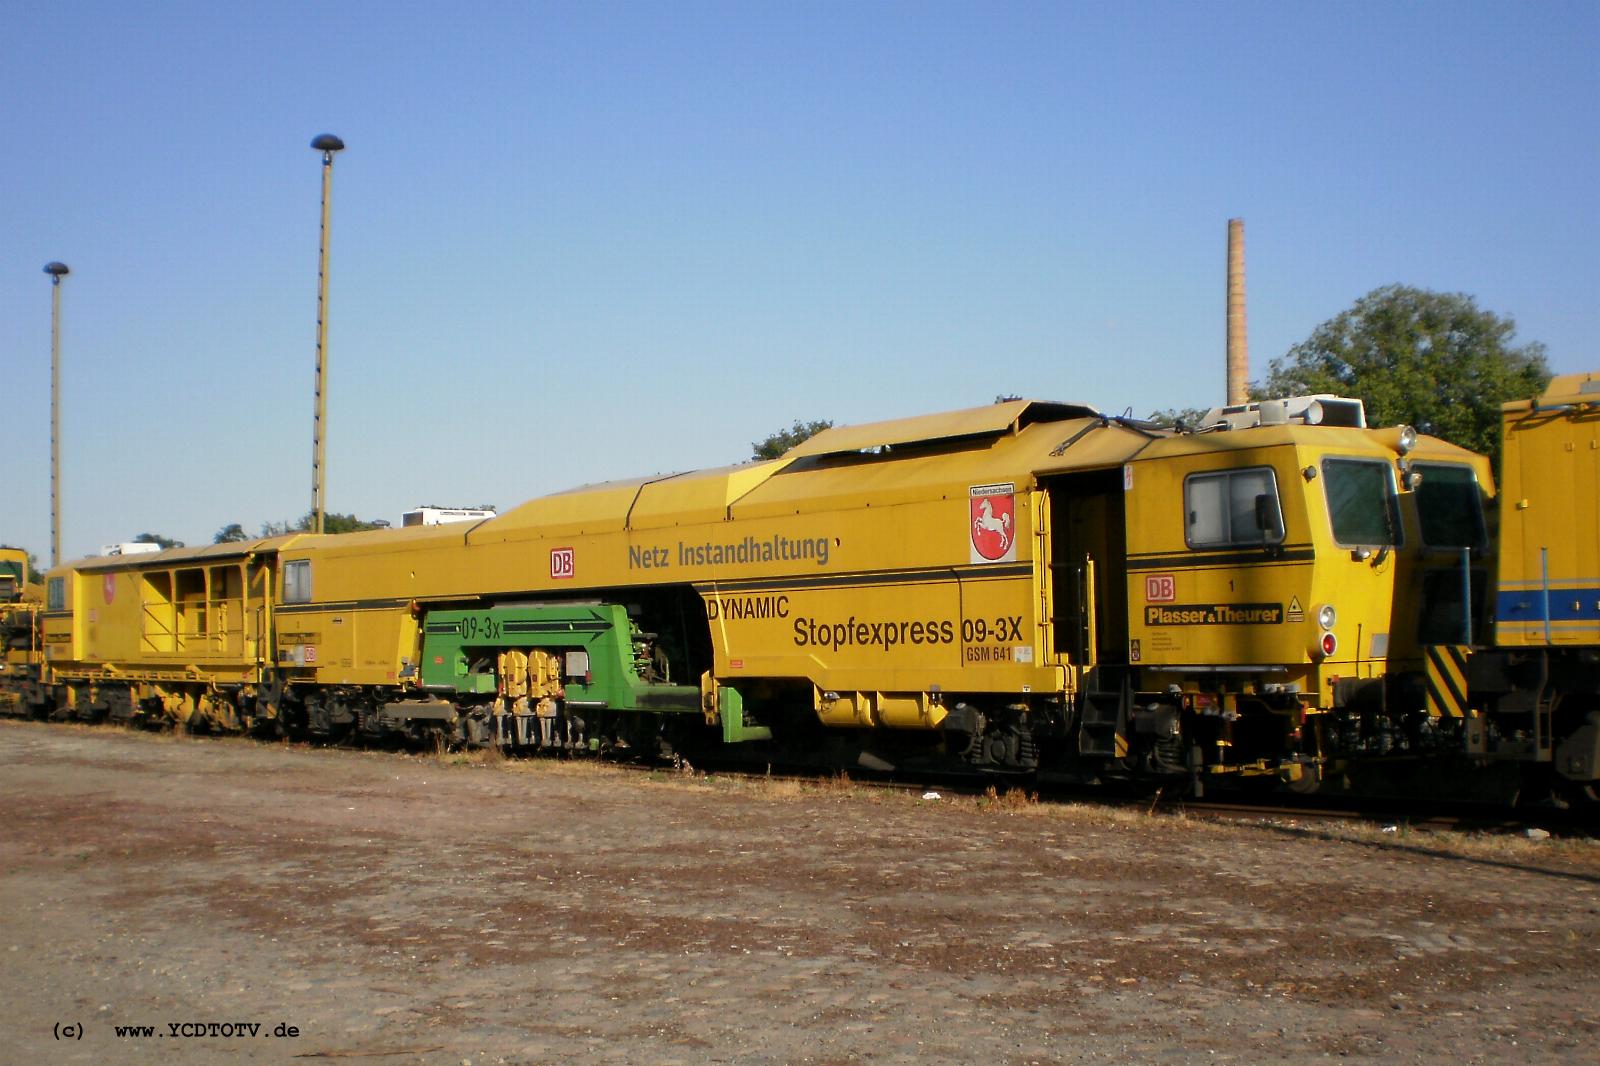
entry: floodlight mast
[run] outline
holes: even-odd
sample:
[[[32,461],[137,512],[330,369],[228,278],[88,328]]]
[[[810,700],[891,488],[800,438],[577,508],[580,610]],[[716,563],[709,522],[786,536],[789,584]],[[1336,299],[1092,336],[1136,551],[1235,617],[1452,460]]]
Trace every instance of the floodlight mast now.
[[[326,379],[327,360],[326,337],[331,190],[333,155],[345,148],[344,142],[335,135],[323,133],[313,139],[310,146],[322,155],[322,183],[316,333],[316,367],[312,487],[312,532],[323,533],[325,524],[325,491]]]
[[[60,280],[71,272],[67,265],[53,260],[43,267],[43,271],[51,277],[52,295],[51,362],[51,567],[60,563],[60,511],[59,488],[60,450],[59,401],[60,393]]]

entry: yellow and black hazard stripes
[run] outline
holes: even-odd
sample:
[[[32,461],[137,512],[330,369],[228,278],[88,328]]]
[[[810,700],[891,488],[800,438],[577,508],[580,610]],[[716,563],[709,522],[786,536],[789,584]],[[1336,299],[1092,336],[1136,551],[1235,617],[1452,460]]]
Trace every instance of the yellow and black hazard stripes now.
[[[1426,709],[1430,717],[1465,717],[1467,709],[1466,665],[1471,649],[1466,645],[1431,645],[1426,647]]]

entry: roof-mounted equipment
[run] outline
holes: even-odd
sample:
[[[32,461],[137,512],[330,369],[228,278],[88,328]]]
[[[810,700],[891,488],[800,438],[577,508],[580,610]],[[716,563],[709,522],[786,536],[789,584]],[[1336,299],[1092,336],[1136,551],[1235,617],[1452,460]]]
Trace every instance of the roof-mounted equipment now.
[[[1201,422],[1201,430],[1228,429],[1237,430],[1288,424],[1315,425],[1364,429],[1366,425],[1363,402],[1358,399],[1344,398],[1329,394],[1313,394],[1213,408],[1207,411]]]

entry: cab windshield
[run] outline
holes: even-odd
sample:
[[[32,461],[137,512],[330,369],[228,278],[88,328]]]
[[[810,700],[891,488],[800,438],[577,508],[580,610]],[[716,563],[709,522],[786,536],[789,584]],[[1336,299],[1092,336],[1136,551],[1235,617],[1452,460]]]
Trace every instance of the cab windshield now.
[[[1350,547],[1396,547],[1401,542],[1396,488],[1390,464],[1381,460],[1326,458],[1322,464],[1326,495],[1334,538],[1339,545]]]
[[[1423,544],[1436,548],[1475,548],[1485,545],[1486,535],[1480,492],[1473,468],[1456,464],[1416,463],[1412,469],[1420,478],[1414,492]]]

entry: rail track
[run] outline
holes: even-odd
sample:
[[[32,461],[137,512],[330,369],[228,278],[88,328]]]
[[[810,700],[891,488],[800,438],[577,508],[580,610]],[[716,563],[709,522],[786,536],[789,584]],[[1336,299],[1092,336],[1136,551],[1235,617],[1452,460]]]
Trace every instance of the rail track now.
[[[692,761],[676,756],[601,757],[607,766],[632,772],[657,773],[667,770],[698,776],[722,775],[750,779],[783,779],[818,784],[842,781],[863,788],[1014,803],[1018,793],[1025,803],[1071,803],[1110,809],[1141,810],[1148,814],[1245,822],[1312,824],[1320,822],[1369,825],[1392,831],[1449,831],[1491,834],[1535,834],[1579,838],[1600,838],[1600,807],[1512,807],[1444,798],[1420,800],[1343,794],[1336,797],[1241,793],[1197,799],[1176,788],[1118,787],[1041,782],[1024,775],[958,775],[940,772],[911,773],[867,766],[821,768],[717,757]],[[192,740],[362,750],[391,750],[399,754],[426,754],[428,749],[299,738],[272,738],[246,734],[201,732],[187,734]],[[46,724],[147,733],[172,732],[170,728],[138,724],[33,721]],[[552,760],[566,757],[553,754],[501,756],[510,761]]]
[[[1104,786],[1070,785],[1053,782],[1042,784],[1017,775],[1000,777],[900,774],[863,769],[826,771],[770,765],[720,763],[697,768],[718,773],[822,781],[847,773],[853,784],[916,793],[999,799],[1010,792],[1021,792],[1035,802],[1073,803],[1110,808],[1142,810],[1150,814],[1249,822],[1343,823],[1373,826],[1385,831],[1449,831],[1491,834],[1538,834],[1582,838],[1600,837],[1600,807],[1508,806],[1463,799],[1433,798],[1424,800],[1344,794],[1335,796],[1242,793],[1196,799],[1177,789],[1107,790]]]

